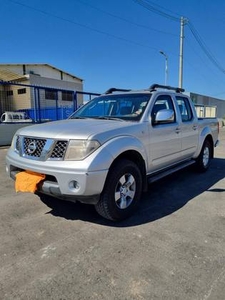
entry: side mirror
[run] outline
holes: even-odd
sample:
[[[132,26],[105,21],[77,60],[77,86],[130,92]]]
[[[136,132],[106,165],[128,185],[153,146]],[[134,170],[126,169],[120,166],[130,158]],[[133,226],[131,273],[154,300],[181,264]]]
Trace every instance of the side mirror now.
[[[154,124],[169,123],[173,123],[174,121],[174,111],[170,109],[164,109],[159,111],[158,111],[155,117]]]

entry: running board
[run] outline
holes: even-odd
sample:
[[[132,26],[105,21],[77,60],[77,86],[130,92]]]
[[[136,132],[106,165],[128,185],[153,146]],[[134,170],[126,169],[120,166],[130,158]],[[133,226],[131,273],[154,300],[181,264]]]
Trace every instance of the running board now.
[[[160,179],[176,172],[182,169],[192,165],[196,163],[195,162],[194,160],[189,160],[191,161],[188,161],[184,163],[177,165],[176,166],[161,172],[154,175],[150,175],[148,178],[148,183],[152,183]]]

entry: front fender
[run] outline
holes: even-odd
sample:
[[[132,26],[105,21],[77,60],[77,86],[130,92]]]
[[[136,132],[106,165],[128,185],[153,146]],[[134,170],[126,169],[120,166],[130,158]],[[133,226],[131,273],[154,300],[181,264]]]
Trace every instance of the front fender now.
[[[88,172],[103,170],[109,169],[114,160],[121,154],[127,151],[133,151],[131,150],[138,152],[142,157],[146,164],[147,160],[147,156],[144,145],[141,142],[141,141],[134,137],[130,136],[118,136],[118,137],[111,139],[105,143],[98,149],[88,158],[89,162]]]

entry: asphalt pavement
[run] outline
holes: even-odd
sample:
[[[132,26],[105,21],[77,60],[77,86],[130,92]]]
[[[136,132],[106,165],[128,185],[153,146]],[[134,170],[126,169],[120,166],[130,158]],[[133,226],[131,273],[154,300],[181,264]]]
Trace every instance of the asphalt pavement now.
[[[36,195],[28,193],[15,193],[14,182],[5,174],[5,156],[7,148],[0,148],[0,300],[21,299],[47,299],[62,300],[67,299],[82,300],[91,299],[124,300],[159,299],[174,300],[178,299],[225,300],[225,229],[225,129],[221,129],[220,144],[215,151],[215,157],[209,170],[201,175],[190,168],[181,171],[151,185],[148,192],[143,195],[139,209],[134,216],[125,221],[116,224],[101,218],[91,206],[62,201],[52,198],[40,198]]]

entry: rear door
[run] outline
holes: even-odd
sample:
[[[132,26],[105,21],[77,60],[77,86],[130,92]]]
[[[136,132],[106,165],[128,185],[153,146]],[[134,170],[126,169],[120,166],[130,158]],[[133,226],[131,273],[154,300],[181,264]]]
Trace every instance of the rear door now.
[[[179,108],[181,117],[181,121],[180,126],[182,139],[181,142],[182,151],[181,149],[181,157],[182,159],[191,158],[195,152],[197,148],[198,142],[198,123],[196,118],[194,117],[190,103],[188,98],[184,96],[176,96],[177,103]]]
[[[169,166],[179,161],[180,160],[181,146],[181,136],[178,121],[176,115],[173,101],[170,95],[164,95],[162,94],[157,97],[155,101],[151,111],[151,122],[149,130],[150,134],[149,141],[149,171],[156,171]],[[156,124],[154,121],[155,116],[158,111],[164,109],[170,109],[174,111],[174,119],[164,123]]]

